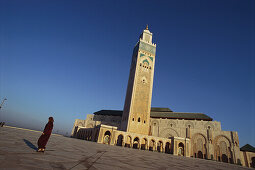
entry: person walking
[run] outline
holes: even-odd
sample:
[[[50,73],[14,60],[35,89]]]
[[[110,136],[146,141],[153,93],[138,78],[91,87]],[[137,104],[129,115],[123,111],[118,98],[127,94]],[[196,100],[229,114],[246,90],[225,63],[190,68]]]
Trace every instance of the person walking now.
[[[45,151],[45,147],[49,139],[53,129],[53,124],[54,120],[53,117],[49,117],[48,123],[45,126],[44,130],[42,134],[38,140],[37,145],[38,143],[38,148],[37,152],[43,152]]]

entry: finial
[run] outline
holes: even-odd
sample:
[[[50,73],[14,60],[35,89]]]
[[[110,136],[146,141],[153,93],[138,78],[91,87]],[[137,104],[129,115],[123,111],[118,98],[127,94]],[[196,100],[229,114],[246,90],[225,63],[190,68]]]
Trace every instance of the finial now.
[[[148,30],[148,23],[146,26],[146,30]]]

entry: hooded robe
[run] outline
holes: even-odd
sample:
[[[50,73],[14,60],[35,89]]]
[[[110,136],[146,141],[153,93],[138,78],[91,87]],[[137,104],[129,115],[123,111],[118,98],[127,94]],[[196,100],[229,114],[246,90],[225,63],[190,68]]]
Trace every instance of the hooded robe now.
[[[49,121],[46,125],[44,129],[43,133],[38,140],[37,145],[38,143],[38,148],[41,149],[39,148],[45,149],[45,147],[52,132],[53,126],[53,122]]]

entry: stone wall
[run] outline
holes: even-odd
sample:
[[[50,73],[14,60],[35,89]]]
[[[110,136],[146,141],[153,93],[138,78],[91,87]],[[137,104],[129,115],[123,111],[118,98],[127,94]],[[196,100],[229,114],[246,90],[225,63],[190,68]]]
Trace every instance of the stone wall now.
[[[255,168],[255,154],[254,152],[250,152],[240,151],[240,158],[242,166],[251,167],[251,168]]]
[[[237,132],[227,131],[221,131],[221,123],[217,121],[184,120],[172,119],[159,119],[151,118],[150,121],[149,134],[147,135],[143,134],[119,131],[121,123],[121,116],[114,116],[96,115],[88,114],[86,120],[82,120],[76,119],[73,130],[72,136],[84,139],[91,135],[90,139],[100,143],[104,143],[104,133],[101,129],[107,129],[106,126],[117,127],[109,131],[112,136],[109,144],[115,145],[119,145],[117,136],[118,136],[122,133],[124,145],[130,145],[131,148],[135,142],[135,146],[139,144],[139,148],[144,148],[145,141],[152,142],[151,145],[156,144],[150,149],[153,150],[160,145],[161,149],[160,151],[164,150],[164,152],[170,152],[177,155],[181,153],[182,147],[185,152],[183,153],[185,156],[189,156],[197,158],[210,159],[231,163],[237,163],[242,161],[239,145],[239,141]],[[190,140],[187,144],[180,141]],[[147,149],[149,150],[150,143],[147,143]],[[169,140],[172,141],[168,143],[164,140]],[[98,136],[98,141],[97,140],[95,136]],[[93,128],[98,129],[92,131]],[[99,135],[99,128],[101,130]],[[133,140],[137,137],[136,141]],[[173,143],[173,139],[175,139]]]
[[[157,137],[134,133],[121,131],[117,130],[117,127],[114,127],[105,125],[101,125],[100,128],[98,138],[98,143],[113,145],[132,148],[137,149],[145,150],[154,151],[183,156],[189,157],[190,155],[190,139],[186,138],[176,137],[172,137],[168,139],[166,138]]]

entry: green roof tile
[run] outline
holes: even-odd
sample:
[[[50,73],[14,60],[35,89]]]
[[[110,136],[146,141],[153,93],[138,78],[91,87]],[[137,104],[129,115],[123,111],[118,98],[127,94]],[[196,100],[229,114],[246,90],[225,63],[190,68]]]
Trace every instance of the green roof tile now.
[[[150,117],[155,118],[163,118],[176,119],[180,119],[197,120],[202,120],[210,121],[214,120],[210,117],[202,113],[192,113],[176,112],[151,112]]]
[[[255,148],[252,146],[248,144],[245,145],[239,149],[242,151],[251,152],[255,152]]]
[[[102,115],[117,116],[122,116],[123,112],[124,111],[116,110],[101,110],[96,112],[93,114],[98,115]]]
[[[157,111],[162,112],[173,112],[171,109],[167,108],[153,107],[151,108],[151,112],[159,112]]]
[[[174,112],[168,108],[151,108],[151,112],[150,117],[153,118],[160,118],[177,119],[195,120],[201,120],[210,121],[214,120],[212,118],[202,113],[190,113],[178,112]],[[94,113],[96,115],[101,115],[118,116],[122,116],[123,112],[124,111],[118,110],[101,110]]]

